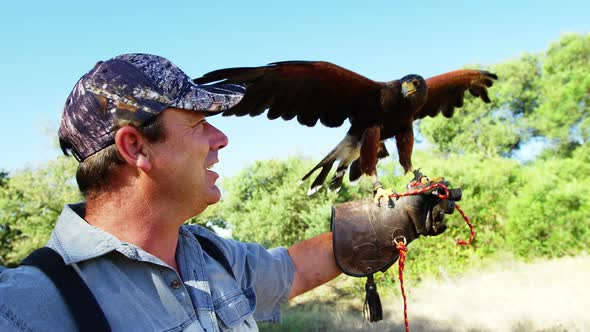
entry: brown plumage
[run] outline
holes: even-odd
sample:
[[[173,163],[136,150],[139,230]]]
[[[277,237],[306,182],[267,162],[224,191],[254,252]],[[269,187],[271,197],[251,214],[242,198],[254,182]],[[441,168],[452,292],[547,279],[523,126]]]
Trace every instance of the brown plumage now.
[[[329,186],[329,190],[339,190],[344,174],[350,165],[350,180],[355,181],[363,174],[376,177],[376,167],[378,160],[389,155],[382,141],[395,136],[400,163],[406,172],[412,169],[411,158],[414,141],[412,125],[414,120],[441,113],[446,117],[452,117],[455,107],[462,107],[465,90],[487,103],[491,102],[486,91],[498,76],[487,71],[463,69],[450,72],[424,80],[420,75],[408,75],[400,79],[387,82],[377,82],[328,62],[286,61],[259,67],[228,68],[211,72],[193,81],[199,84],[217,82],[225,84],[244,84],[247,88],[245,96],[238,105],[222,114],[226,116],[258,116],[268,109],[267,118],[290,120],[296,117],[299,123],[308,126],[314,126],[318,120],[325,126],[338,127],[348,118],[351,126],[344,139],[324,159],[301,179],[306,181],[317,169],[322,169],[312,184],[308,194],[313,194],[322,186],[336,160],[341,161]]]

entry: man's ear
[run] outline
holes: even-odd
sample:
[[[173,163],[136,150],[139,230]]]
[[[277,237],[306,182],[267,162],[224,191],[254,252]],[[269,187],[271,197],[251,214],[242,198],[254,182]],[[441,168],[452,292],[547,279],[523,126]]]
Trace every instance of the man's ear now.
[[[148,142],[135,127],[127,125],[118,129],[115,135],[115,143],[120,156],[129,164],[135,167],[139,168],[145,172],[149,172],[152,167],[149,156],[150,151]]]

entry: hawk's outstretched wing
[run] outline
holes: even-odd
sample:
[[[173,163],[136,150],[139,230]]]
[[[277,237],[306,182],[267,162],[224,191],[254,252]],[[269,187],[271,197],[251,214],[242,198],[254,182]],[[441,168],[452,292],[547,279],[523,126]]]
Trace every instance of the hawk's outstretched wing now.
[[[426,104],[415,114],[415,119],[419,119],[428,116],[433,117],[441,113],[448,118],[452,117],[454,112],[455,107],[459,108],[463,106],[464,94],[467,89],[473,95],[480,98],[486,103],[490,102],[487,91],[487,88],[492,86],[493,81],[497,79],[496,75],[487,71],[479,70],[461,69],[432,77],[426,80],[428,91],[428,96]]]
[[[380,90],[384,84],[372,80],[329,62],[315,61],[285,61],[268,64],[268,66],[231,68],[214,71],[194,80],[198,84],[202,84],[214,82],[240,84],[245,84],[247,88],[245,95],[238,105],[222,114],[226,116],[234,115],[239,116],[249,115],[254,116],[260,115],[268,108],[268,119],[276,119],[280,117],[287,121],[297,117],[298,122],[307,126],[314,126],[318,120],[324,125],[330,127],[338,127],[349,117],[357,117],[369,108],[376,111],[379,107]]]

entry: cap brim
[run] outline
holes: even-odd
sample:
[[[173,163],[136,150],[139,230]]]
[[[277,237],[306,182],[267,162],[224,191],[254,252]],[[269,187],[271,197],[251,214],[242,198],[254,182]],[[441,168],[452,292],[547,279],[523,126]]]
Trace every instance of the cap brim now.
[[[244,95],[246,89],[243,85],[229,84],[205,85],[198,85],[191,82],[191,85],[187,92],[171,105],[169,106],[178,108],[201,111],[209,113],[209,115],[217,114],[227,110],[238,104]]]

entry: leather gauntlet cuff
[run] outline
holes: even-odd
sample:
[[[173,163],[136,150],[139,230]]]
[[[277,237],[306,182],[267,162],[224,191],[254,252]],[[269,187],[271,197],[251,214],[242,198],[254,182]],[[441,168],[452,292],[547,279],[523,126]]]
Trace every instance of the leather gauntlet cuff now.
[[[333,205],[331,226],[333,234],[333,240],[334,252],[337,264],[345,274],[357,277],[367,276],[380,271],[384,273],[398,258],[398,254],[394,240],[401,241],[404,237],[407,245],[420,235],[433,236],[443,233],[446,229],[444,218],[445,214],[451,214],[454,210],[455,202],[461,199],[461,188],[451,189],[449,199],[439,199],[437,195],[433,194],[433,190],[421,194],[401,197],[394,201],[394,206],[390,207],[386,204],[377,205],[372,199],[366,199]],[[431,184],[420,186],[425,187]]]
[[[430,236],[439,235],[445,231],[444,216],[453,212],[455,207],[454,201],[461,199],[461,189],[450,189],[448,199],[440,199],[438,193],[439,187],[435,187],[422,193],[414,195],[401,197],[390,204],[376,204],[372,198],[333,205],[331,227],[333,235],[333,246],[336,263],[345,274],[356,277],[367,277],[364,312],[368,312],[368,319],[372,322],[382,320],[382,309],[373,274],[377,272],[384,272],[398,260],[399,253],[396,247],[396,242],[403,241],[408,244],[421,235]],[[416,170],[415,179],[408,187],[414,190],[422,188],[427,189],[436,182],[431,182]],[[441,177],[438,183],[442,183],[448,188],[449,184]]]
[[[362,277],[386,270],[398,259],[399,254],[395,246],[394,239],[404,237],[408,243],[417,238],[418,234],[407,209],[407,201],[413,197],[403,197],[396,201],[395,207],[391,208],[384,204],[379,206],[371,199],[367,199],[334,205],[332,209],[332,226],[334,252],[337,264],[345,274],[357,277]]]

